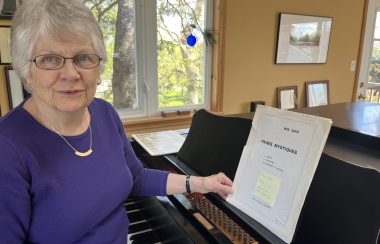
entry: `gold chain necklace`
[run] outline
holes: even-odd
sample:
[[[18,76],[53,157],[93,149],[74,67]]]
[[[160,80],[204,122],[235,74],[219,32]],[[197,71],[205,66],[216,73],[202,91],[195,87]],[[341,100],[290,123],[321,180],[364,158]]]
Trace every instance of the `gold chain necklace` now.
[[[92,130],[91,125],[89,125],[90,133],[90,144],[89,149],[85,152],[81,152],[77,150],[67,141],[65,137],[60,134],[57,129],[56,129],[52,126],[51,126],[54,131],[65,141],[68,146],[74,150],[75,154],[76,155],[80,157],[85,157],[89,155],[93,152],[92,147]]]

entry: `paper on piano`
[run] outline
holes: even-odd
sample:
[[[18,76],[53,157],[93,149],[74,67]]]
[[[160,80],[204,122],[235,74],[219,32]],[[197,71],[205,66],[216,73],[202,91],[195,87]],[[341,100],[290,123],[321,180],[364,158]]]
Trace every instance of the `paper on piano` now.
[[[228,202],[240,209],[260,223],[284,241],[290,243],[293,237],[297,222],[310,185],[331,127],[332,121],[328,119],[259,105],[255,113],[249,137],[242,154],[233,184],[234,193],[227,198]]]
[[[174,131],[169,129],[168,131],[164,131],[147,133],[133,134],[132,136],[150,155],[155,156],[176,153],[178,152],[184,142],[185,138],[183,130]]]

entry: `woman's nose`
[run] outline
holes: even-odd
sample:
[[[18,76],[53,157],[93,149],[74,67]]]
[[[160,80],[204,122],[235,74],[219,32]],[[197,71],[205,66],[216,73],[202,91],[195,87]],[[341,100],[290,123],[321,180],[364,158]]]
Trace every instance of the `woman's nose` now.
[[[61,67],[62,73],[63,76],[67,78],[74,78],[76,79],[80,77],[79,70],[78,72],[78,67],[76,65],[73,61],[72,59],[66,59],[64,64],[62,68]]]

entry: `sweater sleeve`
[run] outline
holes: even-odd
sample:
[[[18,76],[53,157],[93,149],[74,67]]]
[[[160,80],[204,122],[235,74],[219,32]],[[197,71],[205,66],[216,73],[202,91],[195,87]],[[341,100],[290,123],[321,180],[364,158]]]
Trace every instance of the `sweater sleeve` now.
[[[124,156],[126,163],[130,170],[132,175],[133,181],[133,185],[131,193],[132,195],[141,196],[161,196],[166,195],[166,191],[167,179],[169,172],[160,170],[150,169],[144,168],[143,166],[137,157],[133,149],[129,140],[126,135],[123,125],[115,110],[114,115],[117,119],[119,132],[121,136],[122,141],[124,150]]]
[[[22,157],[16,147],[5,138],[0,135],[0,243],[24,243],[29,227],[31,212],[30,179],[28,172],[22,161]]]
[[[131,172],[133,179],[133,186],[131,194],[139,196],[155,195],[159,195],[161,196],[166,195],[166,191],[167,179],[169,172],[165,171],[144,168],[141,163],[137,158],[132,148],[130,143],[124,134],[124,151],[126,162]]]

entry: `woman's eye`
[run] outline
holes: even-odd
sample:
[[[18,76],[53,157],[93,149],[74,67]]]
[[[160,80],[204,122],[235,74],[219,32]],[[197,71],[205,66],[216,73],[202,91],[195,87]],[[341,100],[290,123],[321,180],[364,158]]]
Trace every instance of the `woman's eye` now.
[[[58,63],[60,59],[59,57],[55,56],[44,56],[42,60],[43,63]]]
[[[89,59],[90,59],[88,55],[78,55],[76,58],[76,60],[81,62],[85,61],[89,61]]]

